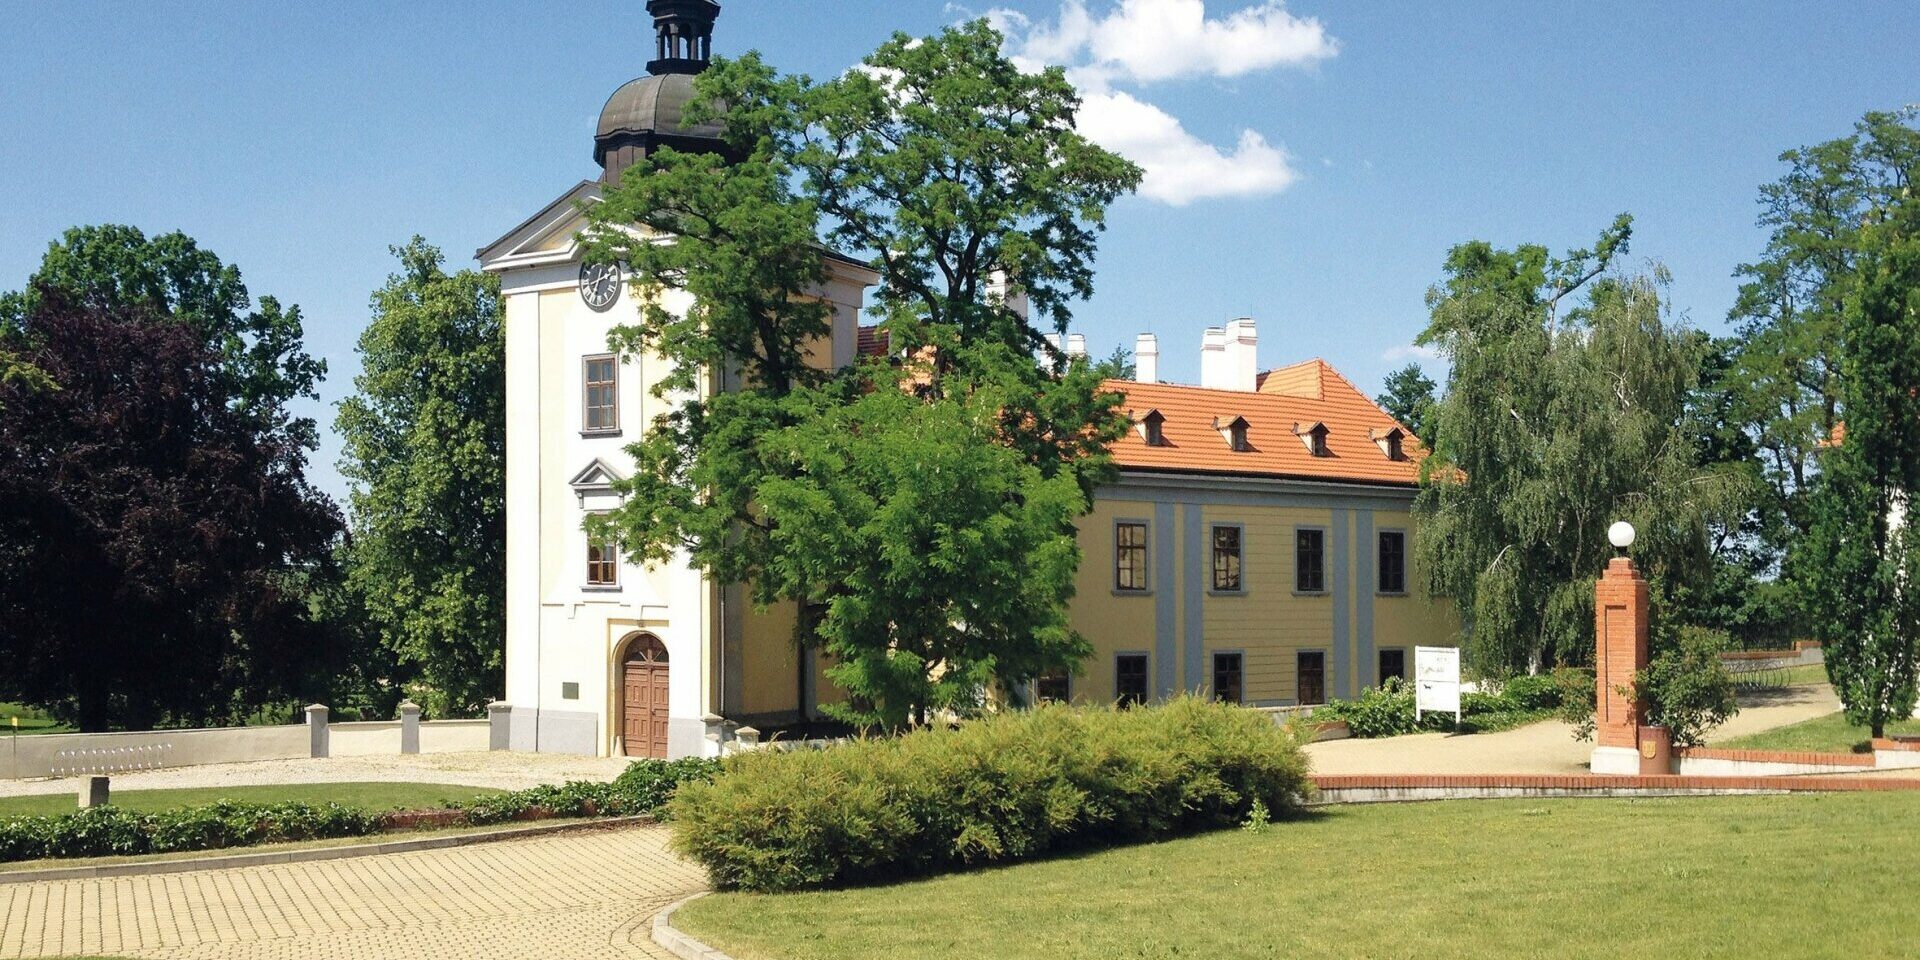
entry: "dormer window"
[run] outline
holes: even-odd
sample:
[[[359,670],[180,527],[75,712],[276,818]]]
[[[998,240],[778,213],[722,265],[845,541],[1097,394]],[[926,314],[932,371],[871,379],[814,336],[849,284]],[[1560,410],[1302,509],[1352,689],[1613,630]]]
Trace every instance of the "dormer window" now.
[[[1146,414],[1135,421],[1135,430],[1149,446],[1168,446],[1163,430],[1165,417],[1156,410],[1149,410]]]
[[[1236,452],[1247,452],[1252,450],[1248,437],[1249,422],[1243,417],[1237,416],[1228,421],[1215,417],[1214,424],[1228,444],[1230,449]]]
[[[1369,436],[1390,461],[1403,461],[1407,459],[1404,448],[1404,431],[1396,426],[1383,431],[1369,429]]]
[[[1329,430],[1323,423],[1316,422],[1311,424],[1295,423],[1294,432],[1301,440],[1313,457],[1327,457],[1331,455],[1326,442]]]

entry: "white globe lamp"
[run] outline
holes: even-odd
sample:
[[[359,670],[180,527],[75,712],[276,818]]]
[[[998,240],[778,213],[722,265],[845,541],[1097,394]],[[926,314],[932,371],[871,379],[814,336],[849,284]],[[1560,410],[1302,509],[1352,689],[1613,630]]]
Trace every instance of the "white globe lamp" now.
[[[1625,521],[1617,521],[1610,526],[1608,532],[1608,538],[1612,545],[1618,549],[1623,551],[1629,548],[1634,543],[1636,536],[1636,530],[1631,524]]]

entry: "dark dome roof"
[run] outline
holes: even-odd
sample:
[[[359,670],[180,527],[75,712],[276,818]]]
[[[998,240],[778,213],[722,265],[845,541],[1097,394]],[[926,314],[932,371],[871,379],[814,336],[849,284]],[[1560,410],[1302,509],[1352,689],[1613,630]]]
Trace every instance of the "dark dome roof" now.
[[[723,125],[716,120],[683,127],[685,109],[694,99],[694,75],[670,73],[642,77],[628,82],[617,90],[603,107],[596,132],[596,140],[625,133],[653,132],[661,135],[717,140],[723,137]]]

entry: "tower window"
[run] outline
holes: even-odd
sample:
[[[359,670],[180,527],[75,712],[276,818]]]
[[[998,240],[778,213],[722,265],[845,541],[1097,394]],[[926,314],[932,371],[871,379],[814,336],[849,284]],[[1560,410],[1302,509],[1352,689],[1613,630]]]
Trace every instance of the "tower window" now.
[[[619,430],[617,393],[618,369],[616,358],[610,355],[586,357],[583,361],[583,431],[595,433],[613,432]]]
[[[619,557],[617,546],[609,541],[590,539],[587,546],[587,585],[591,587],[614,587],[618,585],[618,575]]]

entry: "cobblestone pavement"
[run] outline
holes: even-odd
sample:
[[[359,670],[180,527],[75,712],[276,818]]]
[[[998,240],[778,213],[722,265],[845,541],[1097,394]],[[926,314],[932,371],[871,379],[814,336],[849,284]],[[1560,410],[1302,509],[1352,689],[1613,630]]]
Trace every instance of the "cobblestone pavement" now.
[[[666,828],[644,825],[378,857],[136,877],[0,885],[0,959],[100,954],[141,958],[222,958],[270,960],[462,960],[490,955],[559,960],[670,956],[650,942],[648,921],[658,909],[705,886],[701,871],[665,850]]]
[[[500,751],[490,752],[322,758],[214,764],[117,774],[112,778],[115,791],[341,782],[408,782],[453,784],[504,789],[517,789],[572,780],[611,780],[632,762],[624,758],[602,758]],[[74,793],[82,782],[77,778],[28,780],[0,780],[0,796]]]

